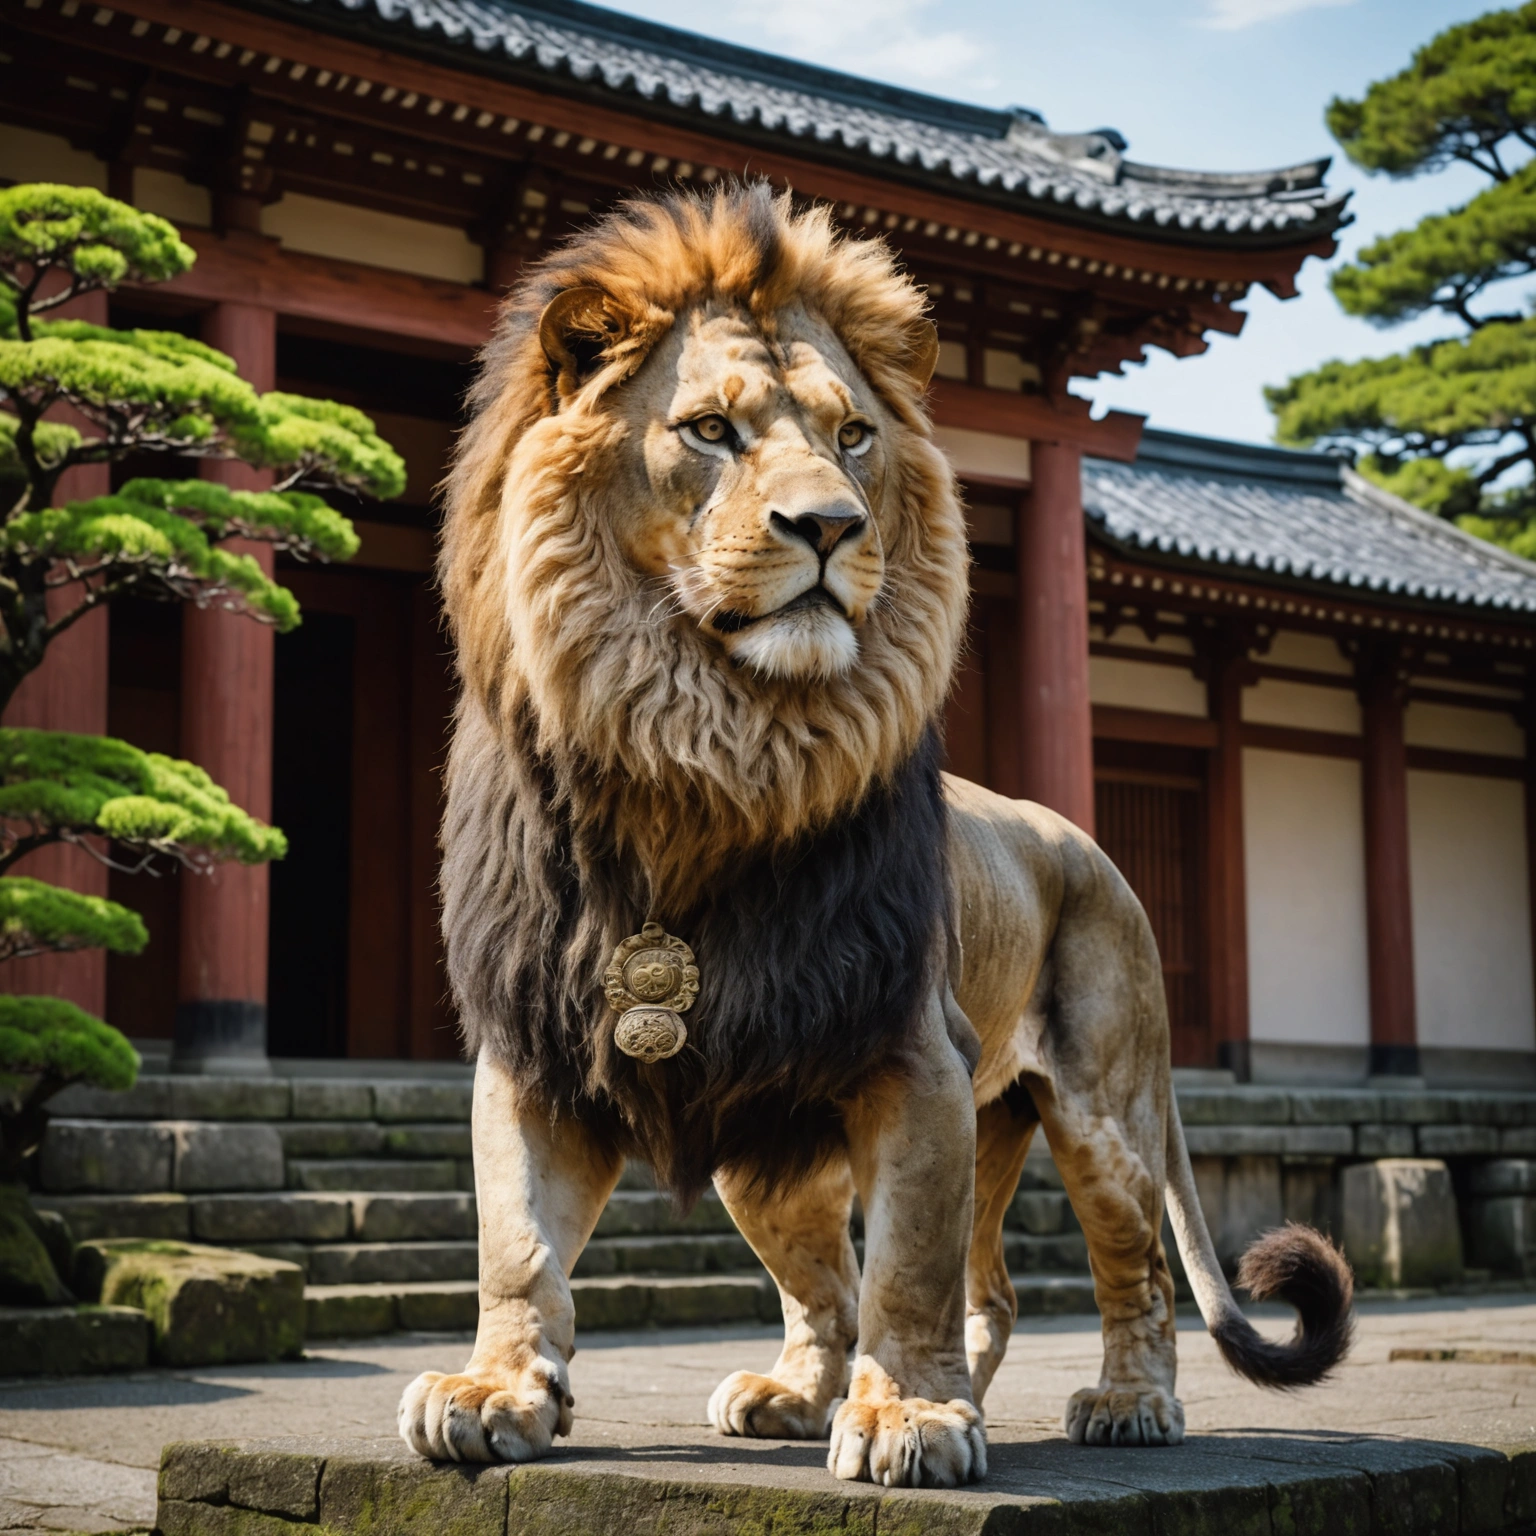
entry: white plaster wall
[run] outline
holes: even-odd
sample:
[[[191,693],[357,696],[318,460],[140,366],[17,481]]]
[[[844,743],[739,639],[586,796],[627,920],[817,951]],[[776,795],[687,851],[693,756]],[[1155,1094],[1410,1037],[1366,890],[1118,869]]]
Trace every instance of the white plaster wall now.
[[[1251,1033],[1259,1041],[1360,1046],[1370,1041],[1363,832],[1359,763],[1345,759],[1247,749],[1242,753]]]
[[[1530,902],[1523,787],[1519,782],[1415,771],[1409,773],[1410,846],[1418,1035],[1422,1046],[1530,1051],[1536,1045],[1536,1001],[1533,997]]]
[[[957,473],[1027,483],[1031,480],[1029,440],[967,429],[935,427],[934,439]]]
[[[1183,668],[1093,655],[1089,660],[1090,699],[1092,703],[1203,717],[1207,715],[1206,686]],[[1116,640],[1121,641],[1122,635],[1117,631]]]
[[[280,239],[284,246],[293,250],[464,283],[479,281],[483,274],[483,252],[461,229],[290,192],[262,210],[261,232]]]
[[[1301,631],[1285,630],[1276,634],[1262,660],[1273,664],[1352,677],[1353,667],[1331,637]]]
[[[1433,747],[1503,756],[1524,757],[1524,733],[1508,713],[1483,709],[1467,709],[1435,703],[1410,701],[1405,709],[1404,732],[1407,745]]]
[[[212,222],[212,197],[208,188],[195,185],[179,175],[146,167],[139,167],[134,170],[134,205],[146,211],[157,214],[181,225],[208,227]]]
[[[105,192],[107,185],[107,168],[105,162],[86,152],[73,149],[65,138],[0,123],[0,176],[13,181],[50,181],[89,187]]]
[[[1242,719],[1248,722],[1358,735],[1362,730],[1360,705],[1353,690],[1324,686],[1320,687],[1273,679],[1261,679],[1256,685],[1243,691]]]

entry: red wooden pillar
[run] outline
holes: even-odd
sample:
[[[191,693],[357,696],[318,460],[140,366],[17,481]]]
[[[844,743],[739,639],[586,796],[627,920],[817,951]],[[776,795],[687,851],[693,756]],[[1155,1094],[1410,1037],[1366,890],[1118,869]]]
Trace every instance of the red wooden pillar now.
[[[1246,907],[1246,874],[1241,725],[1243,688],[1248,678],[1247,650],[1240,637],[1224,633],[1213,640],[1208,652],[1208,712],[1218,728],[1217,742],[1208,759],[1207,794],[1207,928],[1210,1019],[1217,1064],[1232,1071],[1239,1082],[1251,1079],[1251,1055]]]
[[[24,680],[4,714],[7,726],[101,734],[108,731],[108,614],[105,607],[77,622],[49,646],[44,664]],[[106,952],[93,950],[11,962],[0,975],[6,992],[60,996],[99,1016],[106,1011]],[[103,898],[108,894],[108,869],[83,848],[55,844],[20,861],[13,871]],[[107,465],[86,465],[62,476],[55,499],[60,503],[109,493],[111,472]],[[62,313],[100,325],[108,324],[108,296],[98,291],[75,301]],[[67,587],[49,593],[50,616],[66,612],[79,601],[79,587]],[[78,417],[68,417],[93,436],[96,430]]]
[[[180,970],[173,1069],[184,1071],[267,1071],[266,1039],[269,885],[268,868],[223,864],[208,876],[188,875],[182,879]],[[238,614],[189,606],[184,609],[180,739],[182,754],[208,771],[242,808],[262,819],[270,818],[272,789],[274,634],[270,627]],[[253,305],[229,303],[216,306],[203,322],[203,340],[234,357],[242,376],[261,392],[273,388],[275,377],[275,312]],[[208,462],[204,475],[240,489],[262,489],[271,479],[235,462]],[[270,574],[274,564],[270,545],[233,539],[228,548],[253,555]]]
[[[1094,827],[1092,728],[1088,678],[1088,608],[1080,449],[1056,441],[1032,443],[1032,488],[1021,501],[1016,532],[1019,675],[1020,794],[1058,811],[1091,835]]]
[[[1364,651],[1359,662],[1360,696],[1363,708],[1362,792],[1363,796],[1370,1011],[1371,1015],[1370,1071],[1374,1075],[1415,1076],[1419,1073],[1413,944],[1406,753],[1404,724],[1407,672],[1401,652],[1394,646]]]

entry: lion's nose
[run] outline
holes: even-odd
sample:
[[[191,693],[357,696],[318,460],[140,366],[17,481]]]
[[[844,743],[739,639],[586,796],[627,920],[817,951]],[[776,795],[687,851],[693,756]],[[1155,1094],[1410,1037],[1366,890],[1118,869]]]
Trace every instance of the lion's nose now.
[[[771,525],[780,535],[805,542],[823,558],[830,555],[839,542],[862,531],[866,521],[863,513],[853,508],[835,506],[810,511],[790,517],[775,511],[770,514]]]

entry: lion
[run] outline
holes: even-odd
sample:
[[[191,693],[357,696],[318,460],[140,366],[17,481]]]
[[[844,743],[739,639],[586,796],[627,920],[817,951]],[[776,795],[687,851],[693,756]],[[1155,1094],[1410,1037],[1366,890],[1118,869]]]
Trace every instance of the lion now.
[[[1087,1240],[1104,1336],[1103,1375],[1066,1404],[1065,1434],[1082,1444],[1177,1444],[1185,1424],[1175,1387],[1174,1287],[1160,1237],[1164,1194],[1201,1313],[1230,1365],[1257,1383],[1285,1388],[1319,1381],[1344,1355],[1350,1336],[1351,1275],[1331,1243],[1297,1225],[1264,1236],[1245,1256],[1240,1283],[1298,1307],[1293,1340],[1266,1342],[1241,1315],[1211,1248],[1170,1083],[1169,1033],[1156,946],[1143,909],[1105,854],[1064,817],[943,774],[939,723],[965,632],[969,581],[964,509],[923,407],[938,348],[923,296],[882,242],[838,237],[827,214],[756,185],[625,203],[532,267],[504,305],[449,480],[440,575],[462,683],[447,774],[442,895],[449,973],[475,1075],[472,1136],[480,1222],[479,1328],[463,1371],[424,1374],[403,1393],[398,1424],[408,1445],[434,1459],[526,1462],[572,1430],[573,1267],[630,1157],[686,1205],[710,1183],[780,1289],[786,1340],[772,1367],[721,1381],[706,1412],[720,1434],[828,1439],[831,1473],[893,1485],[959,1485],[986,1475],[983,1403],[1017,1315],[1000,1233],[1034,1130],[1041,1125]],[[644,1009],[626,1054],[608,988],[651,1004],[676,983],[665,1007]],[[865,1221],[862,1269],[849,1235],[856,1195]]]

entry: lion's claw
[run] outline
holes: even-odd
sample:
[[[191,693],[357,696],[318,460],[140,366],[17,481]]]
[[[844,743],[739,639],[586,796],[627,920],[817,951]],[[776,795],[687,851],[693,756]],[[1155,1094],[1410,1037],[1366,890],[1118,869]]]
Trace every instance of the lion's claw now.
[[[524,1369],[449,1375],[429,1371],[418,1377],[403,1393],[398,1412],[399,1431],[407,1444],[421,1455],[434,1459],[467,1462],[526,1462],[547,1454],[554,1437],[571,1432],[573,1401],[561,1367],[540,1356]]]
[[[847,1400],[835,1408],[827,1467],[836,1476],[850,1480],[866,1480],[894,1487],[955,1486],[985,1478],[987,1465],[985,1428],[981,1413],[971,1404],[957,1398],[944,1404],[913,1398],[874,1403]]]
[[[1069,1401],[1064,1417],[1064,1429],[1071,1442],[1090,1445],[1133,1446],[1177,1445],[1183,1440],[1185,1424],[1182,1402],[1159,1389],[1094,1389],[1078,1390]]]
[[[722,1381],[711,1396],[707,1410],[710,1423],[720,1434],[790,1439],[822,1438],[827,1432],[828,1410],[771,1378],[746,1371],[737,1371]]]

